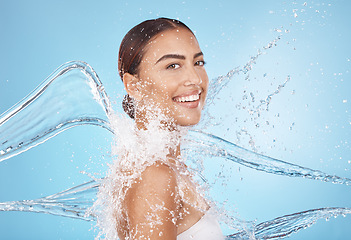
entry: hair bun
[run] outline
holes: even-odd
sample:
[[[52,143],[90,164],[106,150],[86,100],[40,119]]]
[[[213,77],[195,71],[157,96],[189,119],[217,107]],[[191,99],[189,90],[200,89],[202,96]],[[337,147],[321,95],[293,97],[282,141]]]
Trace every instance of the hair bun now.
[[[134,119],[135,115],[135,108],[134,99],[129,96],[129,94],[126,94],[123,99],[122,104],[123,110],[127,113],[130,118]]]

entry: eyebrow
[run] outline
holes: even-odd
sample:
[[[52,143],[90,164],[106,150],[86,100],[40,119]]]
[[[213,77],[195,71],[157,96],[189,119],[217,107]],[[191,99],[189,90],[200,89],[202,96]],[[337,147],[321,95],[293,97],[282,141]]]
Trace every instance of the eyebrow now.
[[[156,63],[155,64],[155,65],[161,61],[172,58],[175,59],[179,59],[184,60],[187,58],[183,55],[175,54],[167,54],[158,59]],[[194,54],[194,58],[196,58],[203,55],[203,53],[201,52]]]

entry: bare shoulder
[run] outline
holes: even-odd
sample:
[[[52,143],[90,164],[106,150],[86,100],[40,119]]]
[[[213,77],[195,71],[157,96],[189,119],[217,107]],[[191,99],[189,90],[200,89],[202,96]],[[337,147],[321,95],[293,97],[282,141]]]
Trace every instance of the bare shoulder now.
[[[176,174],[173,169],[169,166],[163,163],[159,162],[155,162],[153,165],[149,166],[143,171],[138,179],[136,179],[128,191],[127,198],[143,197],[147,197],[148,194],[153,196],[157,195],[159,197],[165,194],[169,195],[170,191],[172,192],[176,191],[177,182],[176,179]]]
[[[176,174],[172,168],[165,164],[158,162],[148,167],[142,172],[140,177],[134,182],[127,192],[124,204],[126,208],[129,221],[129,233],[133,236],[132,239],[144,239],[140,236],[148,236],[149,239],[175,239],[177,234],[177,228],[175,224],[175,220],[178,216],[180,205],[178,199]]]
[[[165,181],[172,181],[176,179],[176,175],[173,169],[169,166],[161,162],[156,162],[152,165],[147,167],[141,175],[141,179],[144,181],[150,181],[157,184],[165,184],[164,180]]]

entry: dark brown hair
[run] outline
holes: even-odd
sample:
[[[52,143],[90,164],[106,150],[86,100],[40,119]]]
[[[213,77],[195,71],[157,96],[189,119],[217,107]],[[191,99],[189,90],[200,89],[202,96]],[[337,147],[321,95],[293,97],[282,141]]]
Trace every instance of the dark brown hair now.
[[[126,34],[121,43],[119,51],[118,65],[119,74],[123,82],[123,74],[128,73],[134,75],[138,74],[138,68],[145,53],[144,49],[147,43],[156,36],[162,32],[172,29],[180,28],[184,28],[188,30],[193,33],[185,24],[178,20],[166,18],[159,18],[157,19],[147,20],[139,24],[134,27]],[[132,98],[128,95],[126,95],[123,100],[122,105],[124,110],[130,117],[134,119],[135,109],[134,103]]]

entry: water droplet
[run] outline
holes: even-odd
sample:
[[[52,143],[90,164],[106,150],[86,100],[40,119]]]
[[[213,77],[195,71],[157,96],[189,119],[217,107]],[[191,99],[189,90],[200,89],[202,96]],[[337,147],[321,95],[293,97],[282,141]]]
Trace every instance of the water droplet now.
[[[12,150],[12,146],[11,146],[7,148],[6,151],[7,152],[11,151]]]

